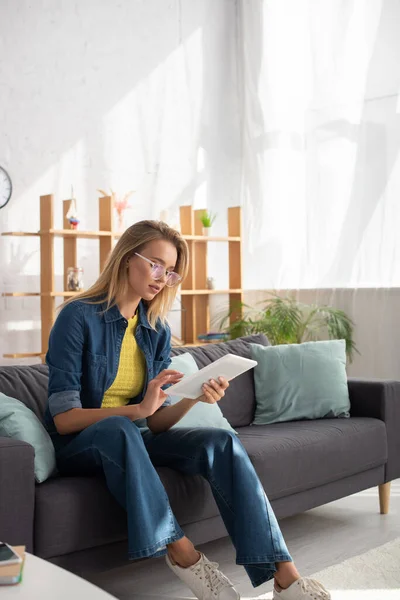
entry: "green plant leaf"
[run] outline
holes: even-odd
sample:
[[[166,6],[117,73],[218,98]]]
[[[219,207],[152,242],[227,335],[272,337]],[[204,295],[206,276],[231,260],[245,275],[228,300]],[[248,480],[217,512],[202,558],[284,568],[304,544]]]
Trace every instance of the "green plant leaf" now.
[[[237,303],[226,313],[219,315],[219,329],[229,333],[232,339],[245,335],[264,333],[272,345],[298,343],[327,339],[344,339],[346,343],[346,351],[349,361],[352,362],[355,352],[359,353],[353,338],[354,330],[354,323],[342,310],[329,306],[308,305],[297,301],[294,297],[281,297],[271,292],[267,299],[257,303],[262,308],[253,308],[243,303]],[[244,314],[242,318],[230,324],[230,318],[235,309]]]
[[[205,210],[200,214],[199,218],[203,226],[203,227],[207,228],[211,227],[214,222],[216,218],[217,214],[210,211]]]

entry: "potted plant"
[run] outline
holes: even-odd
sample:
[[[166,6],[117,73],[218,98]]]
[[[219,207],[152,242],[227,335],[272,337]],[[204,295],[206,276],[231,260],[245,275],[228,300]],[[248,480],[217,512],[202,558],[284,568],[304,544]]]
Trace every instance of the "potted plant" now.
[[[209,235],[210,229],[216,218],[216,213],[212,213],[211,211],[205,210],[201,213],[199,218],[203,226],[203,235]]]
[[[229,318],[232,312],[236,310],[238,305],[222,316],[219,325],[221,329],[227,331],[232,339],[251,334],[264,333],[272,345],[301,343],[309,341],[315,341],[323,339],[344,339],[346,343],[346,354],[351,364],[355,352],[359,353],[353,338],[354,324],[344,311],[325,305],[321,306],[304,304],[297,301],[291,297],[279,297],[272,294],[270,298],[261,302],[261,308],[253,308],[243,303],[239,303],[239,306],[245,309],[243,316],[230,325]]]

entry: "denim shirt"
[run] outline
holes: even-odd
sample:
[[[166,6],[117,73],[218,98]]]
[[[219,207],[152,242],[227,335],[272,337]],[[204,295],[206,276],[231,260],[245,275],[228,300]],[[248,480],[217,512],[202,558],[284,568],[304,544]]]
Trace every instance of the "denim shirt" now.
[[[48,404],[45,415],[45,424],[50,434],[55,434],[56,430],[53,417],[74,408],[100,408],[106,391],[114,381],[118,370],[122,342],[128,323],[116,306],[106,310],[106,304],[91,304],[77,300],[65,306],[60,312],[52,328],[49,339],[49,346],[46,359],[49,369]],[[157,323],[157,331],[151,327],[146,316],[146,308],[142,300],[138,307],[138,320],[135,337],[138,345],[144,355],[147,367],[144,388],[139,395],[129,400],[129,404],[140,403],[146,392],[148,382],[170,365],[171,335],[170,328]],[[140,426],[145,425],[145,420],[141,419],[135,422]],[[167,398],[163,406],[169,405],[171,401]]]

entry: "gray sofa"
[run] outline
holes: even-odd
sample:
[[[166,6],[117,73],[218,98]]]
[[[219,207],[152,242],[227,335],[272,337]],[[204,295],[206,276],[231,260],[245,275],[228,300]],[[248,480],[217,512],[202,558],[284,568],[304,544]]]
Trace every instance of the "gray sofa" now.
[[[225,416],[236,430],[254,465],[278,518],[292,515],[374,486],[380,486],[400,476],[400,382],[348,380],[351,403],[351,418],[292,422],[263,426],[251,426],[255,405],[253,374],[251,370],[233,381],[220,405]],[[28,443],[0,437],[0,539],[13,544],[26,544],[29,551],[82,575],[100,569],[112,568],[126,562],[127,536],[125,513],[108,491],[102,477],[55,477],[35,486],[33,466],[34,450]],[[167,468],[159,468],[159,472],[178,520],[188,536],[197,544],[225,536],[226,532],[207,483],[200,477],[188,477]],[[0,368],[0,391],[24,402],[41,419],[46,404],[48,372],[45,365],[29,366],[8,366]],[[191,352],[200,368],[228,352],[250,357],[249,342],[268,344],[264,336],[258,335],[225,343],[186,348],[174,348],[172,354]]]

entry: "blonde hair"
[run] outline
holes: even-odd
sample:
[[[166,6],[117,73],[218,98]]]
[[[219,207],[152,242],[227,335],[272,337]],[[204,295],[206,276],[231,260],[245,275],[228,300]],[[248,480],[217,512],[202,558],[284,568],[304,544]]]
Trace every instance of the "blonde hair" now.
[[[155,240],[165,240],[173,244],[177,251],[177,262],[174,270],[184,279],[187,275],[189,264],[189,255],[188,246],[186,242],[178,231],[170,227],[164,222],[152,220],[143,220],[132,225],[125,231],[108,257],[103,270],[96,282],[88,290],[76,295],[61,306],[77,300],[86,301],[91,304],[100,304],[107,301],[107,310],[116,304],[118,298],[124,295],[128,286],[128,276],[127,261],[135,252],[139,252],[149,243]],[[147,318],[151,327],[155,328],[158,318],[162,325],[166,325],[166,316],[172,307],[177,291],[178,286],[170,287],[165,286],[147,305]]]

